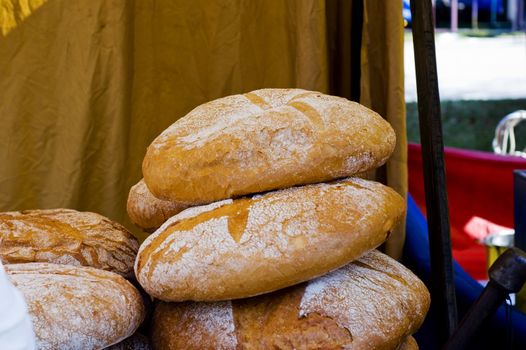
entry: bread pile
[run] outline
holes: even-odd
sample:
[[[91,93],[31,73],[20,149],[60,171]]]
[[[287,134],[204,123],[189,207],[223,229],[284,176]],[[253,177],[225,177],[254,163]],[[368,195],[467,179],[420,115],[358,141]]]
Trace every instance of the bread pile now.
[[[136,239],[122,226],[98,214],[67,209],[54,209],[0,213],[0,258],[11,281],[24,296],[33,325],[38,349],[102,349],[129,337],[135,332],[145,317],[145,309],[142,296],[136,288],[124,278],[133,278],[133,266],[139,245]]]
[[[298,89],[265,89],[223,98],[199,106],[164,131],[149,147],[143,162],[143,180],[131,189],[128,201],[128,215],[138,226],[150,231],[158,229],[140,246],[135,264],[135,276],[146,292],[158,300],[151,327],[153,346],[158,349],[403,349],[418,348],[411,336],[421,324],[429,306],[429,295],[423,283],[403,266],[374,249],[383,243],[404,214],[405,201],[393,190],[381,184],[353,176],[383,165],[394,150],[395,134],[389,124],[373,111],[346,99]]]

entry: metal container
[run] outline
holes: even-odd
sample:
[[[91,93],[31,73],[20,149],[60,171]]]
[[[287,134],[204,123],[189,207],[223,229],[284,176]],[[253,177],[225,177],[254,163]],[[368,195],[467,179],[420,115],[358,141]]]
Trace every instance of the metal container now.
[[[501,254],[507,249],[514,246],[514,232],[513,228],[508,230],[503,230],[490,234],[484,238],[481,242],[486,246],[487,260],[487,267],[488,269]]]

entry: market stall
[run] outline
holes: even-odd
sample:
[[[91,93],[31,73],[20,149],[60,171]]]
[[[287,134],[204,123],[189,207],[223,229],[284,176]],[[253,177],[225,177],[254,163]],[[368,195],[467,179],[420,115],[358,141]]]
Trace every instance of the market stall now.
[[[453,272],[430,1],[412,3],[429,239],[431,277],[426,287],[417,276],[395,260],[402,258],[405,236],[404,213],[407,190],[407,154],[403,84],[403,28],[400,1],[231,1],[227,3],[204,1],[7,1],[0,16],[0,113],[4,126],[0,131],[0,209],[7,212],[0,215],[0,251],[10,281],[25,295],[39,348],[98,348],[126,346],[120,341],[144,344],[146,333],[155,348],[317,348],[351,346],[362,348],[418,348],[413,335],[424,321],[430,302],[427,287],[431,288],[432,308],[423,331],[439,347],[458,329]],[[134,227],[135,237],[117,221],[133,228],[128,215],[143,231]],[[31,208],[73,208],[77,210],[24,210]]]

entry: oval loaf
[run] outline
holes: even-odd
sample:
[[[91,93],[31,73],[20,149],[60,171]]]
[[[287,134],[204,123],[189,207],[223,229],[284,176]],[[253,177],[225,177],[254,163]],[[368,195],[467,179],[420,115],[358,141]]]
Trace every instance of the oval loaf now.
[[[29,210],[17,212],[8,212],[0,213],[0,260],[6,264],[34,262],[46,262],[81,266],[90,266],[118,273],[127,277],[133,276],[133,266],[139,245],[136,239],[123,226],[95,213],[78,211],[69,209],[52,209],[50,210]]]
[[[345,177],[376,168],[384,163],[393,151],[395,144],[395,133],[389,124],[376,113],[359,104],[340,97],[325,95],[321,93],[297,89],[263,89],[240,95],[224,97],[199,106],[177,121],[156,138],[148,148],[143,164],[143,175],[149,189],[156,198],[198,204],[202,204],[243,195],[290,187],[295,185],[322,182]]]
[[[141,179],[138,183],[131,188],[129,194],[127,202],[127,212],[129,217],[134,224],[140,228],[148,232],[152,232],[161,226],[163,223],[176,214],[189,207],[189,204],[162,200],[154,197],[147,187],[143,179]]]
[[[379,183],[355,178],[350,178],[339,182],[310,185],[282,190],[247,198],[217,202],[206,206],[190,208],[173,217],[153,234],[147,238],[140,248],[135,266],[137,280],[150,295],[165,301],[210,301],[243,298],[277,290],[312,278],[338,268],[359,257],[384,242],[390,231],[402,216],[405,209],[405,202],[395,191]]]
[[[344,349],[355,350],[386,349],[393,350],[418,348],[410,335],[420,327],[429,308],[430,298],[426,287],[414,274],[397,262],[383,254],[374,251],[360,259],[315,280],[269,294],[247,299],[209,303],[159,303],[154,312],[152,323],[152,344],[154,348],[167,350],[186,349],[258,350],[273,349]]]
[[[9,264],[5,266],[10,279],[23,295],[28,305],[37,341],[37,348],[41,350],[54,349],[68,350],[73,349],[87,350],[104,348],[125,339],[134,333],[144,318],[145,311],[140,293],[131,284],[118,274],[93,268],[44,263]]]

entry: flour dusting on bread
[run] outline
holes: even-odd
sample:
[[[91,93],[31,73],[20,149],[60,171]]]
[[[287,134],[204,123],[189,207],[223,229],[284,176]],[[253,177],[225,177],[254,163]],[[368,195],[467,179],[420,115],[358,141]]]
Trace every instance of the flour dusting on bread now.
[[[360,259],[340,269],[309,282],[306,288],[300,304],[299,317],[303,317],[311,313],[318,313],[332,318],[342,327],[347,328],[355,339],[386,339],[393,338],[398,339],[408,336],[420,326],[421,319],[411,317],[407,310],[411,310],[416,315],[424,315],[429,305],[429,295],[423,283],[405,267],[378,251],[373,251]],[[361,317],[365,314],[371,317]]]
[[[166,301],[195,300],[220,300],[250,296],[277,289],[318,276],[329,270],[335,269],[369,251],[385,240],[388,231],[394,224],[403,211],[403,201],[395,192],[380,184],[355,178],[330,184],[319,184],[293,188],[269,193],[252,198],[218,202],[208,206],[191,208],[173,217],[143,243],[140,249],[136,265],[137,278],[146,290],[154,296]],[[231,231],[233,227],[240,230],[237,234]],[[327,265],[320,269],[317,264]]]

